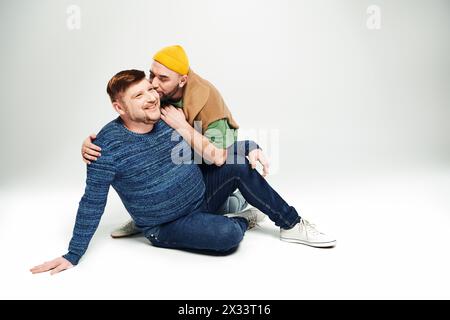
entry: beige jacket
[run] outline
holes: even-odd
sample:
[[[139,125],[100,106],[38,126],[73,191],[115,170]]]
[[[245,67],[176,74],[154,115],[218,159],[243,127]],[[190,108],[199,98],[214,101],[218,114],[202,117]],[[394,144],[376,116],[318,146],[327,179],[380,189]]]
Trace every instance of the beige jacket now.
[[[227,119],[231,128],[238,129],[239,127],[233,118],[221,95],[213,85],[190,70],[188,74],[188,79],[183,96],[183,109],[189,123],[194,127],[194,121],[201,121],[202,131],[204,133],[209,125],[216,120]]]

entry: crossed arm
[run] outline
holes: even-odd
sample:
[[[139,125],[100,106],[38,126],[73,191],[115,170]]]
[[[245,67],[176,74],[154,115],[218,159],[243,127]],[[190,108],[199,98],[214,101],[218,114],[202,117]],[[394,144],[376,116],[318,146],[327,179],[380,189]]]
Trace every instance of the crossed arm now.
[[[217,166],[221,166],[226,162],[227,156],[227,149],[222,149],[217,147],[204,136],[198,132],[187,122],[183,111],[172,106],[169,106],[161,109],[161,119],[174,129],[188,142],[190,146],[208,162]],[[101,148],[100,148],[91,142],[96,138],[95,134],[92,134],[84,140],[81,151],[82,153],[83,161],[89,165],[92,161],[96,161],[101,155]],[[253,169],[256,169],[258,161],[263,166],[263,176],[269,175],[269,162],[261,149],[254,149],[248,155],[249,161]]]

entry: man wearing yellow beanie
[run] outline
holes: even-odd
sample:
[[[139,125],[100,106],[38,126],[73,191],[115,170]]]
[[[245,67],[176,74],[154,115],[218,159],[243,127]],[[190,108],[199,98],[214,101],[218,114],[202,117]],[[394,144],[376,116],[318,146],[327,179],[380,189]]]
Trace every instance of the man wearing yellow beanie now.
[[[159,94],[163,104],[169,105],[169,104],[182,109],[189,123],[194,127],[194,121],[200,121],[202,132],[217,148],[224,149],[231,145],[237,139],[237,133],[238,125],[232,116],[222,97],[216,88],[209,82],[198,75],[190,68],[188,58],[183,48],[178,45],[163,48],[154,55],[150,71],[150,81]]]
[[[193,127],[197,127],[195,122],[201,125],[202,134],[212,143],[208,146],[213,148],[212,152],[217,160],[213,162],[220,165],[222,160],[226,159],[226,149],[237,140],[237,124],[219,92],[212,84],[195,73],[190,67],[187,55],[182,47],[178,45],[174,45],[160,49],[153,57],[153,62],[150,69],[150,81],[160,96],[162,107],[171,105],[182,109],[188,123]],[[239,191],[228,198],[220,211],[224,213],[242,211],[248,205]],[[100,150],[92,143],[92,139],[96,139],[94,134],[85,140],[82,147],[83,160],[88,163],[97,159]],[[114,237],[122,237],[138,233],[131,220],[110,235]],[[263,163],[265,175],[267,168],[267,162],[262,154],[258,154],[257,158],[252,159],[253,163],[257,161]],[[174,111],[169,107],[162,111],[163,116],[169,117]]]
[[[153,61],[150,71],[150,81],[159,94],[162,106],[172,105],[178,108],[182,108],[188,122],[194,127],[194,122],[198,122],[201,126],[203,135],[208,138],[217,149],[223,150],[232,145],[237,138],[237,130],[239,127],[228,108],[219,92],[212,84],[195,73],[190,67],[188,58],[183,48],[178,45],[173,45],[159,50],[153,57]],[[91,141],[96,137],[92,135],[85,140],[82,147],[83,160],[87,163],[96,159],[99,154],[98,149]],[[220,152],[216,152],[217,156],[221,157]]]
[[[153,56],[153,60],[158,62],[170,69],[181,75],[187,75],[189,71],[189,61],[187,56],[183,48],[178,45],[166,47],[160,50]]]

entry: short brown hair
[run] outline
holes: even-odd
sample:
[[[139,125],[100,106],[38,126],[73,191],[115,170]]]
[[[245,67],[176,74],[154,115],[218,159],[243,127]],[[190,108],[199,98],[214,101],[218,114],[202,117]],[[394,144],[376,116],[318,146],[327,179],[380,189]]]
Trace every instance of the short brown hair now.
[[[145,72],[140,70],[130,69],[132,70],[127,70],[121,71],[112,77],[108,83],[107,88],[107,92],[111,100],[111,102],[115,102],[117,99],[119,94],[122,93],[132,85],[140,81],[145,78]]]

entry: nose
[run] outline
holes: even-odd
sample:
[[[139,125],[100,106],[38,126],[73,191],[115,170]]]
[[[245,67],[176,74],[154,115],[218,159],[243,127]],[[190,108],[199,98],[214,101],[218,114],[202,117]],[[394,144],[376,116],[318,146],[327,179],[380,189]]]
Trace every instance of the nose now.
[[[159,85],[159,81],[157,77],[155,76],[151,81],[152,86],[156,89],[158,89]]]
[[[151,103],[155,103],[157,99],[155,96],[156,95],[151,92],[148,92],[147,97],[147,101]]]

